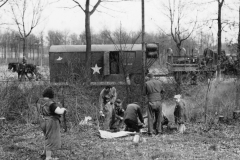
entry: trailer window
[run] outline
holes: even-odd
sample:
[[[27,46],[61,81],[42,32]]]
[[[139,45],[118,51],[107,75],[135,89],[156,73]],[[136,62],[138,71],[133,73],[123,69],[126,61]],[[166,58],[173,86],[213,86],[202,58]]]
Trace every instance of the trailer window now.
[[[109,60],[110,66],[110,74],[119,74],[120,73],[119,66],[119,52],[117,51],[112,51],[114,52],[110,52]]]
[[[110,74],[118,74],[122,73],[123,69],[127,69],[128,71],[129,67],[133,66],[134,61],[136,57],[136,52],[134,51],[113,51],[111,52],[110,53],[109,58],[110,70]]]

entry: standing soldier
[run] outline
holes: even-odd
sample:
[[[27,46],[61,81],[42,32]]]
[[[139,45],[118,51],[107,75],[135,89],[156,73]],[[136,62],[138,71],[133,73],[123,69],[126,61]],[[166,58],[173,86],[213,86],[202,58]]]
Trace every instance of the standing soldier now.
[[[162,83],[158,80],[154,79],[154,75],[152,73],[148,73],[147,77],[150,79],[145,83],[145,94],[147,95],[148,101],[148,107],[147,111],[148,115],[148,133],[151,137],[154,128],[155,132],[156,135],[162,132],[162,125],[161,123],[163,119],[162,114],[162,104],[161,106],[162,95],[164,92],[162,85]]]
[[[100,116],[103,117],[104,117],[103,129],[106,130],[110,129],[111,124],[112,122],[112,118],[113,110],[114,106],[113,106],[116,99],[117,95],[115,87],[110,86],[106,86],[101,92],[99,98],[100,112]]]

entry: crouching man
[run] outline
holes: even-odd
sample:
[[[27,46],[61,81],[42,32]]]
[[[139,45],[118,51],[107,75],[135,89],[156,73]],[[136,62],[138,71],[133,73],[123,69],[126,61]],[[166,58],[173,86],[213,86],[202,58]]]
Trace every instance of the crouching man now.
[[[140,107],[137,103],[130,103],[132,104],[128,104],[126,110],[124,114],[124,122],[126,125],[125,131],[138,132],[139,132],[141,127],[144,126],[144,120],[141,112]],[[138,117],[141,123],[139,126],[138,119]]]
[[[115,132],[120,131],[123,127],[124,113],[124,109],[122,107],[122,101],[119,99],[117,99],[114,104],[114,107],[112,116],[112,120],[110,128],[112,130]]]

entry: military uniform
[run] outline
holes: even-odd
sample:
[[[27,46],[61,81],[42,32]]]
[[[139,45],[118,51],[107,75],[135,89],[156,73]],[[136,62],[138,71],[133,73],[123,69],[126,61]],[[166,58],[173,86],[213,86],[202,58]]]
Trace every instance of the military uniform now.
[[[144,120],[141,112],[140,107],[138,104],[132,103],[133,104],[128,104],[124,115],[124,121],[126,125],[126,129],[124,130],[129,131],[134,131],[139,132],[140,128],[138,121],[138,117],[140,121],[140,122],[144,124]]]
[[[101,91],[99,98],[100,112],[102,112],[104,115],[103,129],[106,130],[110,129],[112,121],[112,117],[114,105],[114,103],[116,99],[117,95],[115,87],[111,87],[108,93],[105,88]]]
[[[112,116],[112,120],[110,128],[111,129],[115,130],[113,131],[118,131],[122,129],[123,125],[124,109],[122,108],[121,101],[120,99],[117,99],[114,105],[113,113]]]
[[[162,83],[158,80],[154,79],[152,74],[148,77],[150,78],[145,84],[145,94],[147,95],[148,99],[148,107],[147,111],[148,115],[148,133],[150,136],[153,132],[153,128],[156,132],[157,135],[160,132],[162,132],[162,125],[161,123],[163,119],[162,114],[162,110],[161,101],[162,99],[161,94],[164,90],[163,91]]]

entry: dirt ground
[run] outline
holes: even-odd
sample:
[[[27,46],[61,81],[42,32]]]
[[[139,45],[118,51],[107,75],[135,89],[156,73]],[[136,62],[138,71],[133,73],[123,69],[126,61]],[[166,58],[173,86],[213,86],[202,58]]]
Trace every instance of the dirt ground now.
[[[61,160],[169,160],[196,160],[240,160],[240,126],[239,122],[232,121],[227,123],[221,124],[217,123],[211,124],[197,123],[190,123],[186,124],[187,129],[185,134],[181,134],[175,131],[165,130],[163,134],[158,136],[149,137],[146,135],[141,135],[141,142],[135,145],[132,141],[133,137],[129,137],[113,139],[101,139],[95,126],[73,126],[69,124],[67,125],[71,128],[66,133],[62,133],[62,149],[58,151],[54,152],[54,157],[58,157]],[[42,132],[37,124],[12,124],[9,122],[3,125],[0,120],[0,160],[41,160],[40,155],[44,144]],[[6,70],[6,66],[2,68],[0,66],[0,74],[5,76],[0,78],[1,79],[16,79],[16,73],[12,73]],[[229,98],[225,105],[229,106],[232,99]],[[49,71],[43,67],[44,72],[47,76]],[[229,96],[222,95],[226,98]],[[216,91],[214,91],[214,95],[216,95]],[[1,70],[4,72],[1,74]],[[225,113],[225,110],[221,112]]]
[[[205,125],[200,123],[198,124],[187,124],[187,131],[183,134],[173,131],[165,130],[163,135],[149,137],[146,135],[141,135],[141,140],[137,145],[132,142],[133,137],[129,137],[113,139],[101,139],[97,130],[91,126],[81,126],[73,127],[65,133],[62,133],[62,149],[54,153],[54,156],[59,158],[61,160],[99,160],[103,159],[110,160],[163,160],[167,159],[188,160],[194,159],[209,160],[221,159],[222,160],[240,160],[240,149],[239,122],[231,122],[231,124],[217,124],[212,126],[211,129],[206,129]],[[1,128],[0,137],[0,160],[40,160],[40,153],[43,148],[43,136],[37,125],[10,125]]]

